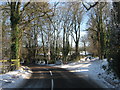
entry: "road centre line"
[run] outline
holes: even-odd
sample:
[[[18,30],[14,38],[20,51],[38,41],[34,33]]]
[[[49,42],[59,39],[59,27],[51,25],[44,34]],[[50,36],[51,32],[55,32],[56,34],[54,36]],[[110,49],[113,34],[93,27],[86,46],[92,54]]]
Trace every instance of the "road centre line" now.
[[[53,71],[50,71],[51,77],[53,75],[52,72]]]
[[[52,78],[51,80],[51,90],[53,90],[54,84],[54,82]],[[51,70],[50,72],[49,70],[51,77],[53,75]]]
[[[51,85],[52,83],[51,90],[53,90],[54,84],[53,79],[51,79]]]

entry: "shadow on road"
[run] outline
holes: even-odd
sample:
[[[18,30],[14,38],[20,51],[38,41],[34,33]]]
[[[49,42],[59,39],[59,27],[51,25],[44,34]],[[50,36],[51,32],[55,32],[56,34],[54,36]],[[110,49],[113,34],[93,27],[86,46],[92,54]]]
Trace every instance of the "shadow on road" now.
[[[49,66],[32,65],[29,65],[30,69],[33,71],[32,75],[30,79],[26,80],[26,83],[20,88],[44,88],[51,89],[52,86],[54,88],[52,89],[65,88],[77,88],[75,89],[79,88],[77,89],[82,88],[96,88],[101,90],[101,87],[94,82],[88,79],[85,78],[89,78],[85,75],[81,73],[78,77],[76,74],[75,74],[71,72],[68,72],[70,71],[62,68],[61,68]],[[52,84],[51,82],[52,79]]]

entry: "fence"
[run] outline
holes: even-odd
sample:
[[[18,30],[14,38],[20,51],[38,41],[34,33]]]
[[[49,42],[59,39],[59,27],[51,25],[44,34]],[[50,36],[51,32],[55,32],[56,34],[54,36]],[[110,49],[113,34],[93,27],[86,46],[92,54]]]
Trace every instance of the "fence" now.
[[[1,69],[0,73],[4,73],[14,70],[18,69],[20,66],[20,59],[13,59],[9,60],[0,60],[0,71]]]

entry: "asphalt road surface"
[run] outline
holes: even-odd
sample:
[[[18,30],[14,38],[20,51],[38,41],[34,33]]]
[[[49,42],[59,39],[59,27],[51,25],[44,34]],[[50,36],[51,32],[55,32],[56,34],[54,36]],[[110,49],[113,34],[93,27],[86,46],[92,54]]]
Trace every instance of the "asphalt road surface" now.
[[[85,75],[81,73],[78,77],[77,75],[73,73],[68,71],[68,70],[56,67],[47,66],[33,65],[28,66],[30,67],[33,72],[31,78],[27,80],[27,82],[22,86],[20,87],[23,88],[31,88],[35,89],[33,88],[45,89],[54,90],[59,88],[63,89],[67,88],[71,89],[72,88],[76,89],[83,88],[92,88],[92,89],[93,90],[93,88],[95,88],[102,90],[101,89],[101,87],[94,82]]]

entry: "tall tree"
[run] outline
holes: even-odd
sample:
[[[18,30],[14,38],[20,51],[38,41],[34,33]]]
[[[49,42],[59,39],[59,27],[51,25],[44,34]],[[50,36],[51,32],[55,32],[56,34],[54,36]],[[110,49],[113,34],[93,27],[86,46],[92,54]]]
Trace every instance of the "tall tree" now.
[[[89,21],[90,28],[89,29],[89,33],[91,40],[92,38],[93,44],[90,45],[94,45],[97,49],[97,52],[100,59],[102,59],[105,54],[104,52],[106,44],[105,45],[105,41],[106,35],[105,37],[106,29],[105,20],[107,20],[105,13],[102,12],[106,10],[105,9],[106,3],[102,2],[99,2],[95,7],[93,10],[94,14],[91,14],[91,21]]]
[[[120,55],[120,1],[118,2],[113,2],[113,9],[111,11],[111,17],[110,32],[110,37],[109,48],[109,52],[108,54],[109,58],[108,56],[110,64],[115,72],[116,72],[119,77],[120,77],[120,59],[119,61]]]
[[[80,29],[83,15],[84,12],[83,11],[84,9],[80,6],[82,6],[80,2],[78,3],[72,3],[71,10],[72,15],[72,19],[71,22],[72,20],[71,27],[72,25],[71,32],[71,36],[72,36],[75,43],[75,50],[76,54],[80,53],[78,52],[80,37],[80,31],[81,27]]]
[[[40,5],[41,4],[39,3],[33,3],[31,4],[32,8],[31,6],[31,10],[27,8],[29,6],[30,2],[22,3],[21,0],[12,1],[12,0],[9,2],[8,1],[8,6],[10,6],[10,10],[9,8],[11,15],[10,13],[11,28],[11,35],[12,39],[10,40],[12,40],[11,49],[11,58],[20,58],[20,40],[22,35],[21,34],[23,30],[20,29],[19,26],[22,25],[25,27],[25,24],[27,24],[31,22],[39,17],[41,17],[46,16],[44,15],[48,12],[49,12],[51,11],[45,8],[43,11],[43,8],[38,8],[34,7],[35,6],[39,6],[39,5],[41,6],[42,4],[42,6],[47,7],[47,3],[46,5],[43,3]],[[39,15],[36,16],[38,17],[34,17],[31,19],[25,17],[28,16],[29,16],[34,13],[35,15],[36,11],[35,10],[37,10],[37,11],[43,13]],[[26,9],[27,11],[31,11],[30,14],[29,14],[25,16],[22,14],[25,14]],[[35,5],[33,6],[32,5]]]
[[[29,61],[31,57],[32,58],[34,59],[30,61],[33,62],[35,62],[36,57],[37,53],[38,49],[37,51],[39,45],[38,44],[38,38],[41,38],[37,36],[40,34],[41,34],[43,38],[43,31],[47,31],[46,30],[44,30],[48,28],[44,28],[48,26],[48,22],[49,22],[48,16],[51,17],[52,17],[51,11],[52,11],[50,8],[49,4],[46,2],[32,2],[32,4],[31,2],[27,8],[26,6],[26,9],[24,13],[24,15],[23,22],[19,24],[22,26],[22,30],[23,28],[25,29],[24,32],[25,33],[27,34],[27,38],[28,40],[26,46],[27,44],[28,51],[28,55]],[[40,32],[42,33],[39,33]],[[42,40],[43,42],[43,39]]]

